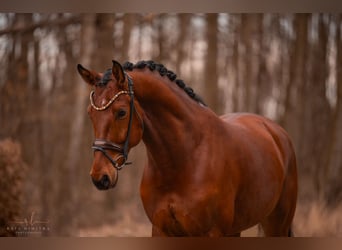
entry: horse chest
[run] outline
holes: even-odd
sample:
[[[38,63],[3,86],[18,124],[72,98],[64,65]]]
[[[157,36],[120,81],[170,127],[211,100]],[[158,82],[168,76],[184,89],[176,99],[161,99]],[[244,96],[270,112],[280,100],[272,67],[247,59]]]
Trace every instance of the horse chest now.
[[[171,236],[185,236],[206,235],[206,233],[210,231],[215,223],[213,219],[210,205],[204,207],[202,201],[198,201],[194,196],[191,200],[182,199],[181,197],[163,197],[151,206],[149,211],[147,211],[156,233],[157,234]]]
[[[199,232],[204,230],[205,226],[200,223],[196,215],[192,215],[190,210],[183,206],[172,202],[170,203],[159,204],[155,210],[153,214],[152,223],[162,235],[163,234],[170,236],[180,236],[195,235]]]

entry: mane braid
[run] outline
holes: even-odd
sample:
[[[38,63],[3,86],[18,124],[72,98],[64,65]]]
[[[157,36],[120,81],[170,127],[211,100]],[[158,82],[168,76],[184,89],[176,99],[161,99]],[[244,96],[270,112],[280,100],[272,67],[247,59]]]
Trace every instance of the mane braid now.
[[[123,69],[128,71],[132,71],[134,69],[142,69],[147,68],[151,71],[158,71],[159,73],[162,77],[167,76],[168,78],[171,82],[175,82],[178,86],[186,92],[188,96],[189,96],[197,102],[205,106],[207,106],[200,96],[197,95],[191,87],[186,86],[186,84],[181,79],[177,79],[177,75],[173,72],[169,70],[162,64],[157,63],[151,60],[147,60],[149,61],[140,61],[135,64],[131,63],[132,62],[127,62],[123,64]]]

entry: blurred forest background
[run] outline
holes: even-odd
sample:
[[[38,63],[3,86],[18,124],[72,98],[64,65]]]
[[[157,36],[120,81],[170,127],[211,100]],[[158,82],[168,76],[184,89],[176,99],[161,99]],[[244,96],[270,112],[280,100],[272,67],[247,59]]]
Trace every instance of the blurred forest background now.
[[[93,154],[91,148],[93,137],[92,127],[86,111],[90,89],[79,77],[76,68],[77,63],[101,72],[110,67],[112,59],[135,62],[142,59],[152,59],[165,65],[172,70],[199,94],[218,115],[228,112],[254,112],[268,117],[280,123],[291,135],[297,154],[300,190],[294,224],[295,234],[299,236],[342,236],[342,29],[342,14],[118,14],[25,14],[3,13],[0,17],[0,193],[0,230],[3,234],[7,221],[28,218],[34,213],[35,219],[49,220],[50,230],[41,235],[64,236],[149,236],[151,227],[145,215],[139,196],[139,186],[145,159],[145,149],[142,143],[132,150],[129,157],[135,163],[121,171],[118,185],[114,190],[99,192],[92,183],[89,174]]]

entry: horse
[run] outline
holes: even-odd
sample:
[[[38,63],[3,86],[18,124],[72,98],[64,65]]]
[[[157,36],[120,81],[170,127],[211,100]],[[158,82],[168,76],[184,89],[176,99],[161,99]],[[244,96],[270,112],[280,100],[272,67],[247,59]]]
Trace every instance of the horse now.
[[[152,236],[202,236],[207,237],[240,236],[242,231],[256,225],[261,226],[264,236],[293,236],[291,226],[295,211],[297,198],[297,169],[294,148],[287,132],[273,121],[259,115],[247,113],[235,113],[217,116],[194,91],[163,65],[152,61],[140,61],[134,64],[129,62],[122,64],[113,59],[112,67],[102,73],[87,69],[78,63],[77,69],[84,81],[93,87],[90,96],[90,103],[87,110],[93,125],[95,140],[93,144],[94,157],[90,173],[94,185],[101,191],[116,187],[119,171],[128,164],[128,154],[131,148],[135,146],[142,140],[146,147],[147,161],[143,171],[140,194],[144,209],[152,225]]]

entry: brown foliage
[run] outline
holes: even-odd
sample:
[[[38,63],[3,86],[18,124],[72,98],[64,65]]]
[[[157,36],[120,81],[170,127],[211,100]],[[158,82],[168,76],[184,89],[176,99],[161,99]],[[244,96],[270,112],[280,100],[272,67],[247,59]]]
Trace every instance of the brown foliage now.
[[[5,229],[9,222],[13,221],[19,217],[21,213],[22,207],[23,197],[22,195],[23,183],[26,171],[26,166],[22,160],[20,144],[10,139],[5,139],[0,141],[0,174],[1,178],[0,187],[1,192],[0,193],[0,236],[6,236],[13,235],[13,232],[9,232]]]

